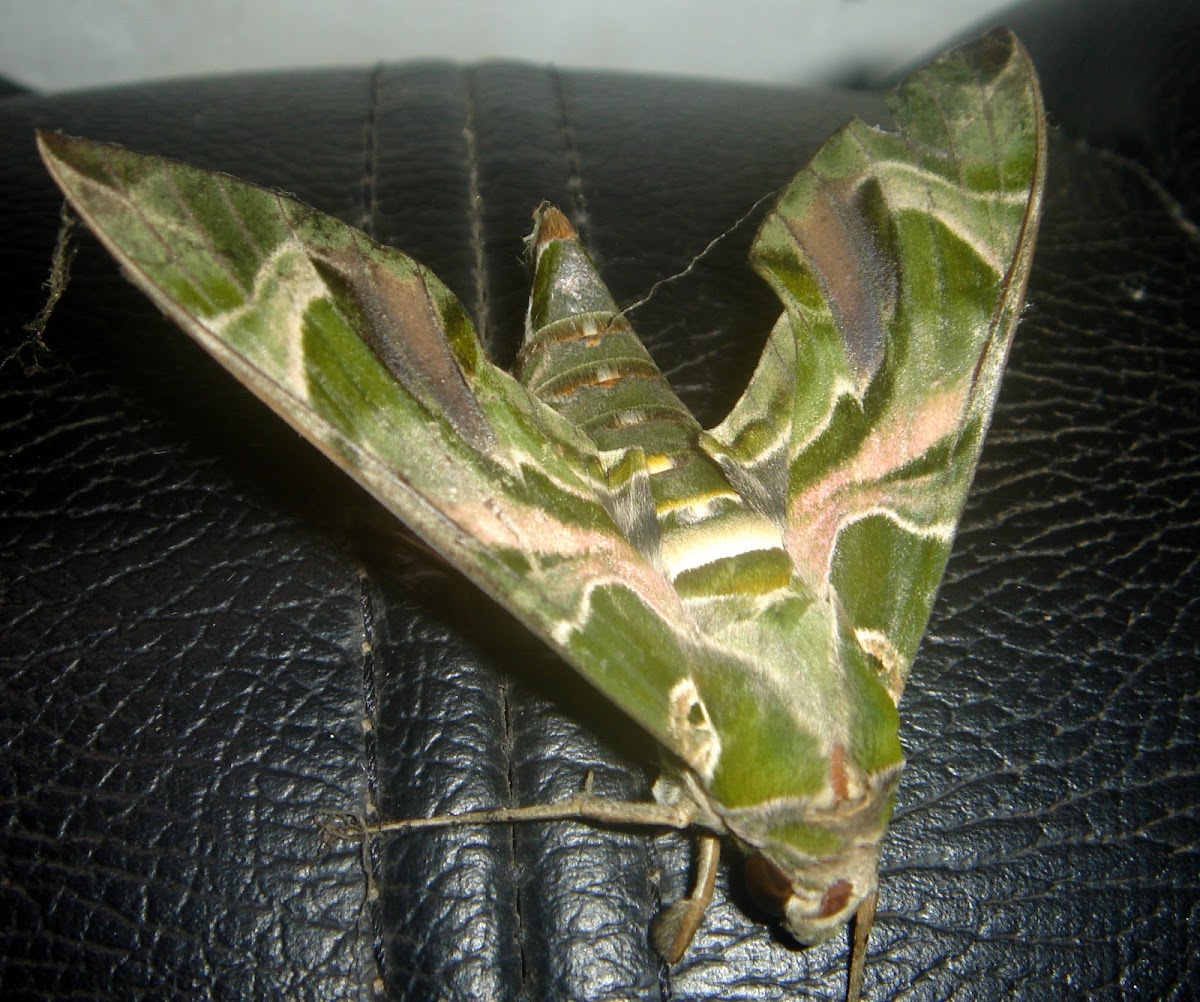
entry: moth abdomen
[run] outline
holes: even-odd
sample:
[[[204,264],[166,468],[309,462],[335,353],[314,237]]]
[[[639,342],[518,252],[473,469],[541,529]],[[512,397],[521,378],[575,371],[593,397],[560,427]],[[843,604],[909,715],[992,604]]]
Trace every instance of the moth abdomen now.
[[[628,321],[618,311],[596,268],[562,213],[550,205],[539,207],[532,245],[537,260],[519,377],[528,389],[574,424],[608,454],[642,453],[639,467],[649,482],[644,498],[659,526],[657,557],[666,576],[685,597],[707,598],[735,594],[758,594],[788,587],[793,573],[778,525],[751,509],[720,468],[699,446],[701,427],[652,360]]]

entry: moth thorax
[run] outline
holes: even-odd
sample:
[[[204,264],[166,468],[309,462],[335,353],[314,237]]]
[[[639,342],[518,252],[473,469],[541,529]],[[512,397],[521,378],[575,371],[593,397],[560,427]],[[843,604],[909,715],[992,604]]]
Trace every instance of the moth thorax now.
[[[879,845],[868,843],[851,846],[839,854],[790,873],[762,853],[755,853],[747,858],[745,869],[747,888],[758,906],[768,913],[780,917],[791,935],[802,945],[813,946],[827,941],[842,930],[861,904],[877,888]]]

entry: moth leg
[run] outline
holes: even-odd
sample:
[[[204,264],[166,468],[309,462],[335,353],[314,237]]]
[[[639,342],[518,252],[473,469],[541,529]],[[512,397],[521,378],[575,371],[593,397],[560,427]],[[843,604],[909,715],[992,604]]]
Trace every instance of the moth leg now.
[[[675,902],[660,913],[653,923],[651,938],[656,951],[669,964],[676,964],[681,960],[702,922],[713,895],[721,844],[719,836],[704,834],[698,836],[698,855],[696,879],[690,896]]]
[[[853,941],[847,987],[847,1002],[858,1002],[860,996],[864,978],[868,939],[874,922],[879,892],[873,891],[862,902],[856,912],[854,920]]]

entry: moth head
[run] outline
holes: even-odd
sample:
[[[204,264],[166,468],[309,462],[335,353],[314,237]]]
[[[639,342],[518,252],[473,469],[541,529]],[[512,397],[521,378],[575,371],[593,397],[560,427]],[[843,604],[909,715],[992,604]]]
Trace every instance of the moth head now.
[[[742,843],[748,854],[745,867],[746,885],[751,897],[766,912],[781,918],[788,931],[801,945],[814,946],[836,936],[877,888],[880,844],[890,818],[903,762],[869,774],[835,758],[842,781],[834,785],[853,796],[832,798],[828,803],[816,804],[799,800],[790,805],[772,804],[759,817],[759,825],[742,829]]]
[[[745,867],[747,889],[757,905],[764,911],[780,918],[792,937],[803,946],[814,946],[829,940],[841,931],[866,898],[876,890],[879,852],[878,844],[853,845],[836,856],[799,869],[782,865],[760,851],[747,856]]]

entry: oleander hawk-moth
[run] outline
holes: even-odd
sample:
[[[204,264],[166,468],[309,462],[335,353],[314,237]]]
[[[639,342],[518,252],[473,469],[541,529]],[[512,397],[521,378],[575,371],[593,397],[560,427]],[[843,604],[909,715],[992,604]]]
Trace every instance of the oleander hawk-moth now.
[[[669,764],[647,804],[611,803],[586,794],[566,804],[499,810],[424,823],[572,816],[700,829],[702,854],[696,894],[665,912],[654,933],[664,957],[680,957],[704,913],[721,838],[746,853],[748,881],[802,944],[825,941],[861,909],[866,929],[876,890],[879,851],[903,764],[896,709],[945,565],[989,421],[1029,275],[1044,186],[1046,129],[1038,84],[1027,53],[1011,33],[1000,30],[934,59],[888,96],[896,133],[852,121],[834,134],[784,191],[754,240],[751,264],[784,304],[746,391],[720,425],[704,431],[652,362],[562,212],[543,204],[528,242],[535,276],[516,376],[487,361],[464,306],[416,260],[290,198],[231,178],[100,143],[40,133],[41,155],[71,204],[139,288],[224,366],[441,555],[519,619],[662,746]],[[342,834],[363,836],[366,828],[343,821]]]

